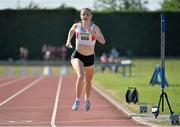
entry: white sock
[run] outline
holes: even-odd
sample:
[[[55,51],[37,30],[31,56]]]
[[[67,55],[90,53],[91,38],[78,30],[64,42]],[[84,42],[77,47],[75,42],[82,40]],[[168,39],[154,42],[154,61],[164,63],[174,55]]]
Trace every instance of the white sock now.
[[[89,100],[89,99],[85,94],[85,101]]]
[[[80,97],[79,99],[77,96],[76,101],[80,101]]]

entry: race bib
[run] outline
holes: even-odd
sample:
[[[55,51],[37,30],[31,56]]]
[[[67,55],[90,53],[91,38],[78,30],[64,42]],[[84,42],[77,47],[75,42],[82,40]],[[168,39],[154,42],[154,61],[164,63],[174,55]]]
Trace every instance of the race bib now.
[[[88,32],[84,33],[86,32],[80,32],[79,35],[79,39],[82,40],[90,40],[90,33]]]

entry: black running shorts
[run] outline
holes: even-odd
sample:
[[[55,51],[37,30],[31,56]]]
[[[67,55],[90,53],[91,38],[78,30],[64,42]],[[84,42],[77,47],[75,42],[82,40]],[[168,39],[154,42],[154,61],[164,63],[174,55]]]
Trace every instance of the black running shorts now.
[[[86,67],[94,65],[94,54],[86,56],[81,54],[75,50],[74,51],[71,56],[71,60],[75,58],[77,58],[81,61],[83,62],[85,68]]]

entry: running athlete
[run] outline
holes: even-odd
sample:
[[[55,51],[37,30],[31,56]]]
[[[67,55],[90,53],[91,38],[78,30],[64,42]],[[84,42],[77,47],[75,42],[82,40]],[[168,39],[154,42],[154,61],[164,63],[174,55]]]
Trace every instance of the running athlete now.
[[[90,97],[92,81],[94,68],[94,51],[96,40],[102,44],[105,44],[105,40],[103,35],[99,27],[91,21],[93,14],[92,16],[92,11],[88,8],[84,8],[80,11],[80,15],[81,21],[77,23],[73,24],[69,31],[67,40],[66,45],[66,47],[71,48],[72,48],[71,40],[75,32],[76,34],[76,44],[75,49],[71,56],[71,62],[72,66],[75,71],[77,75],[76,88],[76,99],[73,104],[72,106],[72,110],[78,110],[80,103],[80,97],[82,92],[82,88],[84,85],[85,91],[85,97],[84,95],[85,101],[84,105],[85,111],[89,111],[90,107],[90,102],[89,97]]]

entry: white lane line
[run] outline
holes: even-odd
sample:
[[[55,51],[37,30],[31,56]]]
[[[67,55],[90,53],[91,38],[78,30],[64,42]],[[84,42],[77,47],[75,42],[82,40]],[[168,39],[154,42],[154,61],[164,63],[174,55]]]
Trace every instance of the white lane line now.
[[[62,82],[63,79],[62,76],[60,76],[57,90],[56,95],[56,97],[54,105],[53,112],[51,120],[51,125],[52,127],[56,127],[55,123],[57,110],[58,104],[60,93]]]
[[[30,84],[19,91],[18,92],[11,96],[7,99],[1,103],[0,102],[0,106],[1,106],[6,103],[13,99],[14,98],[28,89],[37,83],[45,77],[42,77],[38,78],[38,79],[34,81]]]
[[[11,84],[18,81],[20,81],[28,77],[21,77],[21,78],[15,79],[8,82],[5,82],[5,83],[0,84],[0,88]],[[28,76],[29,77],[29,76]]]

